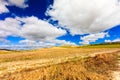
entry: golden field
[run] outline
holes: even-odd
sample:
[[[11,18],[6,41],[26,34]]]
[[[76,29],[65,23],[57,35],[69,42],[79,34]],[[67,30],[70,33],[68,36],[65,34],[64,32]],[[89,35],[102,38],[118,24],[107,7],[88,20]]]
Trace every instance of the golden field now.
[[[0,50],[0,80],[115,80],[116,78],[116,76],[118,77],[119,68],[118,63],[119,65],[120,55],[120,44],[115,44],[111,45],[104,45],[86,46],[81,47],[75,46],[66,46],[47,48],[33,50],[19,51],[14,51]],[[116,71],[117,71],[117,75],[116,75],[115,75],[112,73]]]

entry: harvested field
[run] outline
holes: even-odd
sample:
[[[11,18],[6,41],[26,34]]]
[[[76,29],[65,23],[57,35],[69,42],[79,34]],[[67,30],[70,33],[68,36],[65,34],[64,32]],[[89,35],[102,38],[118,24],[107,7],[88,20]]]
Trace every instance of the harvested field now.
[[[89,48],[83,47],[85,48],[77,47],[54,47],[52,48],[40,49],[36,50],[26,51],[14,51],[0,52],[0,80],[111,80],[109,79],[113,80],[115,79],[112,73],[118,68],[117,63],[118,65],[117,59],[119,58],[120,50],[119,48]]]

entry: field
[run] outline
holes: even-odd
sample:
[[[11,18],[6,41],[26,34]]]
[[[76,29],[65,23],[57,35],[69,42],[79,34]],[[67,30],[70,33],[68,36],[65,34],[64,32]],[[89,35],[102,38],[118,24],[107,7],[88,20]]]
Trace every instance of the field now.
[[[120,57],[120,44],[101,44],[103,45],[76,46],[65,46],[57,47],[47,48],[32,50],[20,51],[4,50],[0,50],[0,80],[116,80],[114,79],[118,80],[120,79],[119,72],[119,67],[120,61],[119,63]]]

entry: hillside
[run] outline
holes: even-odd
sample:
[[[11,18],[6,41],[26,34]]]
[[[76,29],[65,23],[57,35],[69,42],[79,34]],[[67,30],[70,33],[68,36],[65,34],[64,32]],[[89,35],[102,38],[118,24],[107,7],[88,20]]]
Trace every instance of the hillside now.
[[[94,45],[94,47],[92,46],[80,46],[82,47],[74,46],[65,46],[49,48],[38,49],[34,50],[26,51],[17,51],[1,50],[0,53],[0,80],[108,80],[112,79],[113,80],[117,78],[119,74],[119,66],[118,66],[120,58],[120,46],[119,44],[115,44],[109,45],[103,44],[105,45]]]

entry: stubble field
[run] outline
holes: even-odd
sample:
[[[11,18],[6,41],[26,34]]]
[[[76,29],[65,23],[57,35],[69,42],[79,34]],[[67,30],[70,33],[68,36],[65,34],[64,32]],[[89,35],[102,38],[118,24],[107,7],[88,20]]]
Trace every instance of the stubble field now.
[[[40,49],[25,51],[13,51],[1,50],[0,53],[0,80],[115,80],[117,76],[118,78],[119,72],[119,68],[120,52],[120,44],[115,44],[111,45],[104,45],[86,46],[81,47],[75,46],[65,46],[48,48]],[[112,74],[117,71],[117,75]]]

